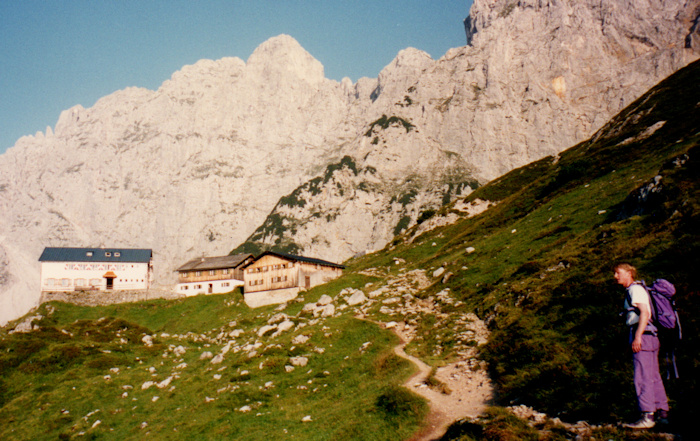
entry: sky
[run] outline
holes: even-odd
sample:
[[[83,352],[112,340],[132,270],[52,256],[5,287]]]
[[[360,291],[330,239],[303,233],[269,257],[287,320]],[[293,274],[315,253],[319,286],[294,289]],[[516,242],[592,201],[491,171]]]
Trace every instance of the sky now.
[[[434,60],[440,58],[449,49],[467,44],[463,23],[473,0],[196,0],[0,0],[0,155],[21,137],[54,127],[61,112],[78,104],[88,109],[100,98],[127,87],[135,86],[155,90],[176,71],[199,60],[238,57],[245,61],[258,45],[270,38],[282,34],[291,35],[315,58],[323,64],[327,78],[340,81],[346,75],[355,83],[359,77],[375,77],[403,48],[412,47],[428,52]]]

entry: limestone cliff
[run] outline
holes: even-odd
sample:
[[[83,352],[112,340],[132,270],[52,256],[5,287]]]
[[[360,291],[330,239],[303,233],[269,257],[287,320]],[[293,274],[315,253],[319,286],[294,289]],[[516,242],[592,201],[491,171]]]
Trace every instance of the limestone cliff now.
[[[255,232],[262,243],[285,243],[316,257],[340,261],[354,253],[383,246],[396,231],[415,222],[421,214],[517,166],[557,152],[587,137],[610,117],[652,85],[698,56],[698,1],[475,1],[466,24],[469,46],[453,49],[436,61],[415,48],[402,51],[375,79],[333,81],[325,78],[322,65],[287,35],[267,40],[247,59],[202,60],[177,72],[156,91],[129,88],[104,97],[88,110],[79,106],[63,111],[54,129],[24,138],[0,157],[0,324],[25,313],[39,300],[39,256],[44,246],[153,247],[157,282],[171,283],[175,267],[195,256],[225,253]],[[276,225],[269,213],[295,227],[274,232],[255,229],[262,224]]]
[[[556,153],[588,137],[611,117],[657,82],[697,56],[699,2],[643,1],[475,1],[465,25],[469,46],[453,49],[435,62],[418,50],[404,50],[381,72],[371,96],[373,103],[367,112],[373,122],[366,123],[357,139],[343,148],[343,153],[353,160],[357,170],[372,170],[330,180],[326,175],[300,187],[281,200],[273,212],[240,249],[282,248],[337,260],[384,246],[396,233],[422,219],[446,201],[470,191],[476,181],[483,183],[526,163]],[[376,124],[389,118],[394,124]]]

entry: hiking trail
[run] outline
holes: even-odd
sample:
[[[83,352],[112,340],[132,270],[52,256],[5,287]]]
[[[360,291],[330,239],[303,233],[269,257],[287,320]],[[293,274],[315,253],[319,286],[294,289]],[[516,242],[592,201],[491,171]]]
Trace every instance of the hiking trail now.
[[[406,354],[404,349],[411,339],[402,331],[403,327],[399,324],[392,329],[402,342],[394,348],[394,352],[399,356],[410,361],[418,368],[418,372],[412,376],[404,383],[404,387],[425,398],[428,402],[430,410],[420,430],[409,441],[423,441],[436,440],[443,436],[451,424],[462,419],[476,417],[482,414],[493,398],[493,389],[487,372],[475,357],[477,352],[474,348],[469,355],[435,370],[435,377],[446,386],[446,393],[428,386],[427,381],[432,368],[416,357]]]

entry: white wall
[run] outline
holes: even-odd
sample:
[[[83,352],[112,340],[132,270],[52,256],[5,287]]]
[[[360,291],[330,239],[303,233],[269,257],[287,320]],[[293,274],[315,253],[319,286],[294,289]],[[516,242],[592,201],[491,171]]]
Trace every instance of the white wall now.
[[[121,263],[77,262],[41,262],[41,291],[73,291],[81,289],[86,289],[92,286],[100,290],[106,289],[106,279],[102,276],[109,271],[113,272],[118,277],[113,280],[113,290],[141,290],[150,288],[148,263]],[[49,282],[53,279],[53,285]],[[79,285],[82,280],[83,285]]]
[[[180,294],[184,294],[187,296],[193,296],[201,294],[221,294],[230,292],[239,286],[243,286],[244,284],[243,280],[233,279],[223,279],[225,280],[202,281],[198,282],[178,283],[176,286],[176,292]],[[211,293],[210,290],[210,284],[211,286]]]

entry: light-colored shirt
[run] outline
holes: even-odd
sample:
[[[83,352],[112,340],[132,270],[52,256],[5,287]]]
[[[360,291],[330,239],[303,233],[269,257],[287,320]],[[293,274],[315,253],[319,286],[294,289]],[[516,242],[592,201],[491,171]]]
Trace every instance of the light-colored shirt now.
[[[631,310],[632,307],[639,307],[639,305],[643,304],[651,311],[649,296],[646,290],[641,285],[634,283],[627,288],[632,305],[628,304],[628,300],[626,297],[624,306],[627,311],[626,324],[629,326],[633,326],[639,322],[639,315],[635,310]]]

